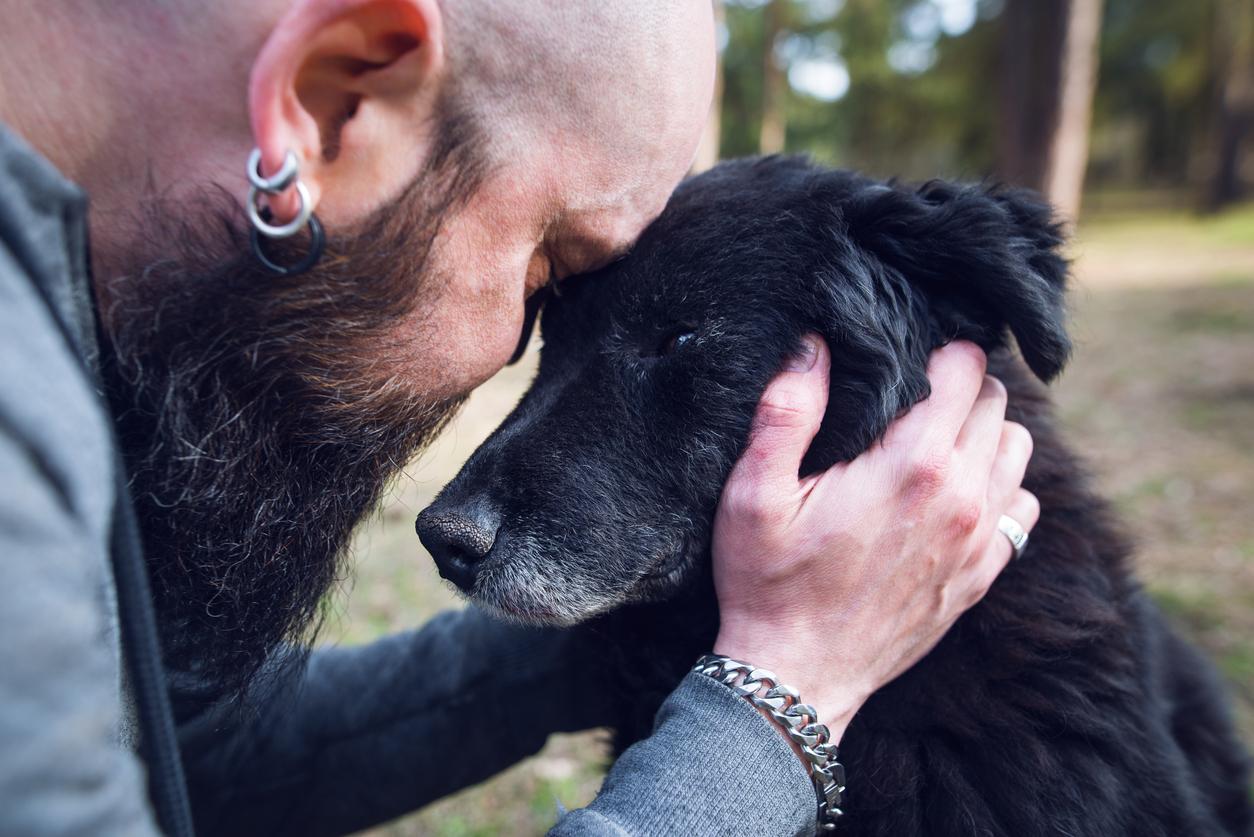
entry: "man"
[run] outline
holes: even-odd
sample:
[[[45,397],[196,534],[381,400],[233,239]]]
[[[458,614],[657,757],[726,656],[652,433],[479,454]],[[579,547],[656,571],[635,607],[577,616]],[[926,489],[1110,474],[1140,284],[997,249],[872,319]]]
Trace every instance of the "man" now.
[[[485,777],[537,749],[549,733],[607,723],[594,644],[577,632],[499,625],[474,611],[443,615],[424,628],[361,648],[303,652],[354,525],[376,503],[386,481],[432,437],[466,394],[505,363],[519,335],[525,300],[545,284],[603,264],[630,246],[690,164],[711,94],[714,30],[705,0],[652,3],[459,0],[5,0],[0,8],[0,296],[0,556],[0,834],[188,833],[159,667],[144,625],[155,608],[196,822],[203,833],[342,833],[383,821]],[[715,650],[777,671],[838,735],[867,696],[919,658],[988,586],[1012,553],[995,524],[1003,513],[1031,528],[1037,505],[1019,486],[1031,446],[1024,430],[1004,421],[1004,395],[973,346],[953,346],[933,358],[935,395],[896,424],[880,449],[800,484],[796,467],[823,414],[828,349],[814,342],[765,394],[753,443],[727,486],[714,538],[723,626]],[[814,829],[816,798],[804,764],[775,726],[727,688],[692,675],[675,689],[652,736],[623,756],[595,804],[560,819],[557,833],[802,832]],[[247,173],[260,185],[247,219]],[[144,588],[136,520],[153,592]]]

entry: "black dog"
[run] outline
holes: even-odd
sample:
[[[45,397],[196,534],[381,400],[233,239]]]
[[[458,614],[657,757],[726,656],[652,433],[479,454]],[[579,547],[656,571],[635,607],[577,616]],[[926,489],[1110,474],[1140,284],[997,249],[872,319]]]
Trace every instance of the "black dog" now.
[[[712,641],[718,617],[708,574],[709,530],[721,487],[745,444],[760,393],[805,332],[820,332],[832,347],[831,398],[822,428],[802,466],[808,473],[854,457],[881,436],[890,421],[928,393],[925,366],[929,351],[954,338],[972,339],[992,353],[990,365],[1010,391],[1010,416],[1032,430],[1036,451],[1025,482],[1044,509],[1026,553],[923,661],[873,697],[855,717],[840,746],[851,779],[841,833],[887,835],[1245,835],[1251,827],[1247,764],[1210,666],[1172,633],[1130,574],[1125,545],[1054,426],[1045,390],[1002,346],[1008,329],[1029,369],[1044,381],[1058,374],[1067,356],[1062,238],[1048,208],[1028,194],[934,183],[914,191],[784,158],[731,162],[683,184],[628,258],[563,288],[542,313],[544,346],[538,378],[521,403],[419,520],[417,529],[445,575],[481,604],[522,620],[568,625],[596,618],[624,655],[633,712],[619,729],[621,745],[643,737],[664,694]]]

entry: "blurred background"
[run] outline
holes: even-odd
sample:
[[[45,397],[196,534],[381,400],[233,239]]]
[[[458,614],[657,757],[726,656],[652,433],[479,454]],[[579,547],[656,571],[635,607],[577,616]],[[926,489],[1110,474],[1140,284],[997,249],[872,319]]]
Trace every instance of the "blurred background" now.
[[[1072,307],[1077,354],[1055,390],[1064,423],[1138,542],[1138,568],[1152,594],[1189,637],[1208,652],[1227,676],[1247,742],[1254,740],[1254,205],[1254,0],[728,0],[715,4],[720,23],[720,86],[697,167],[725,157],[782,151],[809,153],[823,162],[910,181],[939,177],[1010,182],[1038,188],[1074,223]],[[358,642],[419,624],[441,608],[458,606],[413,534],[413,518],[516,402],[535,368],[533,353],[476,392],[458,420],[400,480],[387,507],[358,534],[356,577],[345,589],[323,641]],[[540,755],[485,783],[377,831],[374,835],[542,835],[556,817],[557,805],[580,806],[593,797],[603,773],[605,752],[600,735],[556,736]]]

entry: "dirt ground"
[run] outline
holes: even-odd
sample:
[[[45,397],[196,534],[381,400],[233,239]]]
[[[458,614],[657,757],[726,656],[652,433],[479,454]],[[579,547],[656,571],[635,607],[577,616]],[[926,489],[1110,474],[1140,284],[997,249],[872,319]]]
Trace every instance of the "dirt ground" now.
[[[1085,455],[1137,541],[1140,572],[1150,590],[1183,630],[1216,660],[1232,686],[1234,702],[1247,741],[1254,742],[1254,234],[1254,206],[1204,220],[1181,214],[1107,214],[1089,220],[1079,229],[1073,251],[1077,281],[1072,300],[1077,352],[1056,390],[1060,411],[1075,446]],[[358,535],[356,580],[338,601],[338,620],[326,633],[326,640],[353,643],[419,624],[442,608],[459,606],[413,534],[413,518],[511,407],[533,374],[534,354],[477,391],[457,421],[405,475],[385,509]],[[596,733],[554,737],[539,755],[488,781],[370,834],[380,837],[542,834],[554,820],[558,808],[585,805],[599,784],[605,758],[602,740]]]

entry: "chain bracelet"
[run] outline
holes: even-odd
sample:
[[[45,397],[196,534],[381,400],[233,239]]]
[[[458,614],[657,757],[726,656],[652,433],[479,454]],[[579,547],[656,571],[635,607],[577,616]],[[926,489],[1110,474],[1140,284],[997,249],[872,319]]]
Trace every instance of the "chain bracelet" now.
[[[838,746],[831,742],[830,730],[818,721],[817,712],[812,705],[801,703],[797,690],[779,683],[775,673],[711,653],[699,659],[692,671],[719,681],[769,715],[803,754],[818,797],[818,830],[833,831],[841,814],[842,795],[845,789],[845,771],[838,759]]]

